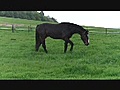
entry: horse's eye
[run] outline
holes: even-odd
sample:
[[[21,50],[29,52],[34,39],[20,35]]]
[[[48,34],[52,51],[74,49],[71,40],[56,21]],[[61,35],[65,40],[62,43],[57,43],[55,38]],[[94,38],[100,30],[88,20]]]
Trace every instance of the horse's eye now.
[[[89,34],[86,35],[89,37]]]

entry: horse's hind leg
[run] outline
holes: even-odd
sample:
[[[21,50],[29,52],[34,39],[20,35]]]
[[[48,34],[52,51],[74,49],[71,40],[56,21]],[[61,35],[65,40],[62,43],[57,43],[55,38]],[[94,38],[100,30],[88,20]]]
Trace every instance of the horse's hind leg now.
[[[43,40],[42,43],[42,47],[43,47],[45,52],[48,53],[47,49],[46,48],[45,40]]]
[[[36,51],[38,51],[41,44],[41,40],[40,40],[36,42]]]
[[[69,39],[67,38],[62,39],[65,41],[64,46],[64,53],[66,53],[69,41]]]
[[[65,42],[64,45],[65,43],[64,48],[64,53],[66,53],[68,45],[68,42],[66,40]]]

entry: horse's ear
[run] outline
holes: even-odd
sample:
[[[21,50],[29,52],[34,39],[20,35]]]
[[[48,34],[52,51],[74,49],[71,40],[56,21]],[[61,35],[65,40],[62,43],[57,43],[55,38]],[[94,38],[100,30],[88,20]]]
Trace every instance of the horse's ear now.
[[[87,30],[82,34],[88,34],[89,31]]]
[[[86,31],[87,35],[89,32],[87,29]]]

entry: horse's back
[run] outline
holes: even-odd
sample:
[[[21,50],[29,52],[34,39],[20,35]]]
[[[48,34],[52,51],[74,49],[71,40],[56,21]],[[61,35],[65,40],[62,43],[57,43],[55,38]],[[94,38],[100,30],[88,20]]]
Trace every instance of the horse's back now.
[[[36,30],[37,28],[37,32],[41,35],[46,34],[44,35],[49,36],[53,38],[58,39],[63,37],[63,34],[65,37],[65,33],[66,34],[70,31],[68,30],[67,29],[67,25],[61,24],[55,24],[46,23],[38,25],[37,24]]]
[[[38,29],[40,31],[53,32],[62,32],[63,30],[63,32],[67,31],[68,28],[66,27],[69,25],[65,24],[54,24],[46,23],[42,23],[44,24],[37,25],[36,29]]]

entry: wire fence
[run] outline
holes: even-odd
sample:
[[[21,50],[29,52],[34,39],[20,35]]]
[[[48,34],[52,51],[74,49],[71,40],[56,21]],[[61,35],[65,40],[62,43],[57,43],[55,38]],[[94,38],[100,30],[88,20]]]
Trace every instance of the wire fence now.
[[[29,32],[35,30],[35,27],[37,26],[27,25],[29,26],[20,25],[22,26],[18,25],[13,24],[9,25],[0,25],[0,30],[10,31],[14,33],[16,31],[28,31]]]
[[[85,27],[85,29],[89,30],[90,33],[94,33],[98,34],[96,33],[101,34],[120,34],[120,28],[108,28],[96,27],[90,27],[92,28],[88,27]]]
[[[0,25],[0,30],[6,30],[10,31],[14,33],[16,31],[29,31],[27,32],[34,31],[35,30],[36,26],[29,25],[23,26],[25,25],[19,25],[15,24],[17,25],[13,24],[8,24],[10,25]],[[86,29],[89,30],[90,33],[101,34],[120,34],[120,28],[106,28],[100,27],[96,27],[82,26]]]

